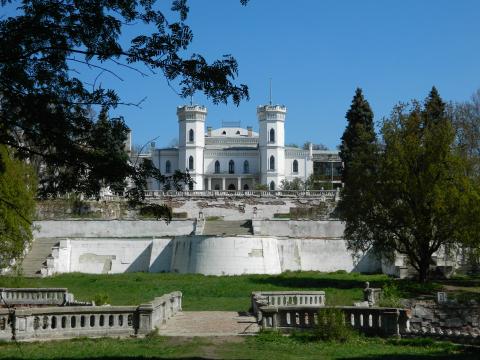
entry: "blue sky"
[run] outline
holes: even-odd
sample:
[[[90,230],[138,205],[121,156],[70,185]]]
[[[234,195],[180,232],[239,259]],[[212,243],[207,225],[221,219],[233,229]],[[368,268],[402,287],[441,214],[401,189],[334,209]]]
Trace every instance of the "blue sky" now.
[[[211,61],[225,54],[233,54],[239,63],[239,82],[249,85],[251,99],[237,107],[232,104],[215,106],[200,94],[195,96],[194,102],[208,106],[207,124],[216,127],[223,121],[241,121],[242,126],[253,125],[257,130],[256,106],[268,102],[269,77],[273,85],[273,102],[286,105],[288,109],[286,124],[286,142],[302,144],[308,140],[335,148],[346,124],[345,117],[356,87],[362,88],[374,111],[376,121],[388,115],[394,104],[414,98],[424,99],[433,85],[437,86],[444,100],[465,101],[480,87],[480,0],[251,0],[247,7],[242,7],[239,0],[190,0],[190,13],[187,22],[194,32],[194,40],[189,51],[200,53]],[[114,86],[125,101],[135,102],[147,96],[141,108],[121,107],[115,110],[114,114],[122,114],[133,131],[134,143],[141,144],[158,135],[157,146],[165,146],[178,136],[175,107],[187,102],[176,95],[168,86],[161,74],[143,78],[133,71],[121,69],[122,82],[104,73],[101,79],[105,86]],[[84,75],[93,79],[97,74]],[[164,5],[170,1],[160,0]]]

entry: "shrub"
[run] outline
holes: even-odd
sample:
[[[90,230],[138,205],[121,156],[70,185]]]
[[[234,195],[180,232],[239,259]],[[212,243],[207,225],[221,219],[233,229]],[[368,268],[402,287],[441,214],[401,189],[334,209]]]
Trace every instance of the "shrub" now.
[[[187,219],[188,217],[188,213],[186,212],[178,212],[176,213],[174,212],[172,217],[174,218],[181,219]]]
[[[110,299],[108,295],[106,295],[108,294],[98,293],[94,295],[93,300],[96,306],[100,306],[102,305],[109,304],[110,303]]]
[[[345,316],[342,310],[337,308],[325,308],[319,310],[318,315],[318,324],[316,330],[316,335],[318,339],[325,341],[333,341],[344,342],[350,339],[355,336],[355,332],[345,321]]]
[[[382,289],[382,293],[378,305],[381,307],[401,307],[400,296],[400,292],[397,286],[397,285],[392,282],[389,282],[384,285]]]

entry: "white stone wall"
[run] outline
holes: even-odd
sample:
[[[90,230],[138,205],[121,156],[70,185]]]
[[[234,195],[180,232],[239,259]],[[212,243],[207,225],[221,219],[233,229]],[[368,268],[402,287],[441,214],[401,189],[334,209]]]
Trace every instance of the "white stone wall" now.
[[[147,236],[154,237],[176,235],[184,235],[192,233],[194,229],[194,220],[174,220],[168,224],[163,221],[158,221],[154,220],[150,221],[126,220],[44,220],[34,222],[35,229],[34,236],[37,238],[53,238],[57,237],[64,238],[80,238],[84,237],[93,238],[106,238],[113,237],[124,238],[143,237]]]
[[[208,275],[273,274],[277,274],[286,271],[335,271],[339,270],[352,271],[378,270],[378,265],[373,258],[364,258],[360,268],[347,250],[343,240],[308,239],[281,238],[270,236],[202,236],[180,236],[172,238],[136,239],[117,239],[113,238],[99,239],[88,239],[76,238],[61,240],[58,253],[54,254],[54,268],[52,273],[74,272],[95,273],[156,272],[198,273]]]
[[[379,271],[381,264],[372,256],[367,255],[359,259],[354,259],[346,247],[346,242],[342,239],[343,225],[340,221],[297,221],[279,220],[253,221],[255,234],[248,236],[215,236],[191,235],[194,226],[193,221],[175,221],[170,226],[161,221],[70,221],[41,221],[36,224],[41,226],[35,237],[59,238],[60,245],[53,250],[53,269],[49,269],[48,273],[84,272],[91,273],[156,272],[198,273],[210,275],[265,274],[276,274],[286,271],[334,271],[339,270],[369,272]]]
[[[271,235],[284,237],[311,238],[336,239],[343,239],[344,224],[342,222],[333,220],[324,221],[280,220],[253,220],[253,227],[256,235]]]
[[[227,237],[205,236],[197,236],[193,237],[176,237],[174,240],[172,266],[172,271],[182,273],[199,273],[209,275],[266,274],[279,274],[281,271],[277,247],[277,239],[270,237],[245,237],[235,236]]]

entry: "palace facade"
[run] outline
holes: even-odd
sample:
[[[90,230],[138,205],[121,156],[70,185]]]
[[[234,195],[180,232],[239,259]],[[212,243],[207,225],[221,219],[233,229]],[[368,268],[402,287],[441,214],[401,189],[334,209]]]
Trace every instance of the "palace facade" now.
[[[270,190],[280,189],[283,179],[290,181],[296,178],[306,181],[313,173],[317,178],[336,187],[340,185],[339,172],[341,164],[337,151],[313,150],[311,144],[309,149],[305,149],[285,146],[285,123],[287,111],[286,107],[281,105],[265,105],[257,107],[258,133],[250,126],[243,128],[237,123],[223,124],[222,128],[214,129],[209,126],[205,127],[207,112],[206,106],[186,105],[177,108],[179,135],[178,147],[170,148],[151,148],[148,154],[142,154],[142,157],[149,157],[165,176],[171,175],[177,170],[183,171],[188,170],[194,182],[189,190],[253,190],[260,184],[267,185]],[[156,181],[150,181],[149,190],[162,190],[163,184]]]

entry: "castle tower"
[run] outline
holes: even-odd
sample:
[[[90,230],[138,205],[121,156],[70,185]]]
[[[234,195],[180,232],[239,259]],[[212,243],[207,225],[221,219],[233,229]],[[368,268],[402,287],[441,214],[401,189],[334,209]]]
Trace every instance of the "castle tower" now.
[[[285,106],[279,105],[265,105],[257,107],[257,114],[259,122],[259,145],[260,155],[261,183],[268,185],[269,189],[279,189],[280,183],[285,177],[285,135],[284,128],[285,118],[287,110]]]
[[[179,126],[179,167],[180,171],[188,170],[194,182],[192,190],[203,190],[204,157],[205,137],[205,121],[207,113],[206,107],[197,105],[185,105],[177,108],[177,114]]]

